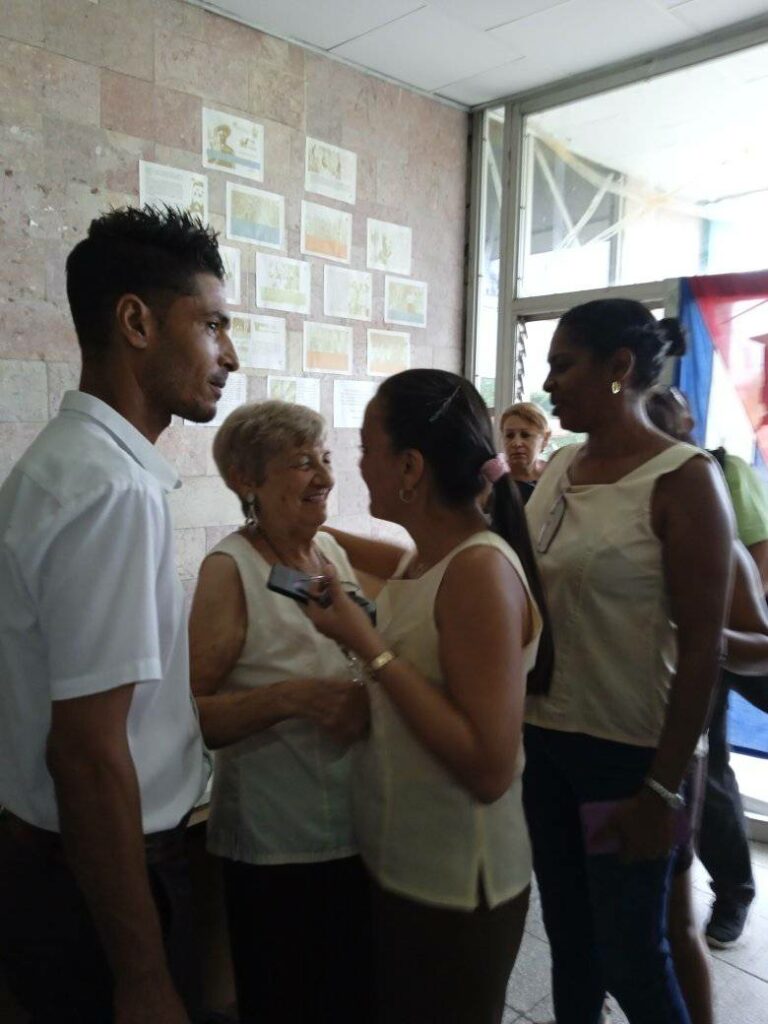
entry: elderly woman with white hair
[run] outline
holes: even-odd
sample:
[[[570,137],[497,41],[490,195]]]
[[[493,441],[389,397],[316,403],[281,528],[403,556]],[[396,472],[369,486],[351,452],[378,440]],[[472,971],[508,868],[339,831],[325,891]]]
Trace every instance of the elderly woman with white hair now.
[[[208,834],[208,850],[222,859],[226,903],[241,1024],[359,1023],[368,1019],[369,969],[368,882],[357,853],[350,817],[350,759],[346,748],[329,734],[336,721],[366,720],[367,706],[363,689],[350,680],[350,664],[337,643],[318,634],[299,603],[266,588],[270,570],[278,563],[314,577],[325,574],[330,563],[341,580],[356,581],[346,555],[331,536],[317,531],[326,519],[327,498],[334,483],[322,417],[308,408],[270,400],[240,407],[227,418],[214,440],[214,458],[225,483],[240,497],[246,523],[219,543],[203,562],[191,614],[190,631],[192,681],[206,743],[217,752]]]

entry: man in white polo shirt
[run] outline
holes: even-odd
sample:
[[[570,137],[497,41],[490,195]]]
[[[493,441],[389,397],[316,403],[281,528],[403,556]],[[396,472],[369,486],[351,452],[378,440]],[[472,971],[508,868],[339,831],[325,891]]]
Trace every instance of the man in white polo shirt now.
[[[67,259],[67,292],[82,354],[81,388],[64,396],[60,412],[31,445],[0,490],[0,803],[5,809],[0,828],[0,956],[13,992],[37,1024],[184,1024],[194,1016],[193,974],[188,957],[189,920],[183,840],[185,820],[208,780],[203,749],[190,694],[183,592],[176,573],[166,493],[179,485],[178,476],[153,445],[174,414],[200,423],[211,420],[229,372],[239,365],[228,334],[222,263],[214,234],[184,213],[144,209],[116,210],[96,220]]]

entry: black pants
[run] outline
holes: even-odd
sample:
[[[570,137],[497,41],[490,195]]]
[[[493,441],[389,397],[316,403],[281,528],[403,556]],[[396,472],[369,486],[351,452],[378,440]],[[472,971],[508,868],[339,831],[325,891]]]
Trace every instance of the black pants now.
[[[113,988],[111,972],[82,893],[63,856],[60,839],[54,834],[22,825],[9,816],[0,817],[0,958],[13,996],[31,1016],[31,1024],[111,1024]],[[184,828],[180,827],[149,845],[147,869],[151,888],[158,911],[173,981],[184,999],[192,1021],[199,1013],[198,987],[200,975],[196,963],[187,863],[184,851]]]
[[[735,775],[729,764],[729,750],[727,732],[728,695],[731,688],[759,707],[764,706],[768,687],[768,681],[763,678],[743,677],[724,670],[716,696],[709,728],[709,753],[699,841],[699,856],[710,876],[715,897],[726,904],[747,905],[754,899],[755,891],[743,807]]]
[[[473,911],[437,908],[402,897],[374,886],[374,919],[376,951],[376,1024],[500,1024],[504,1010],[507,985],[520,947],[529,898],[529,889],[491,910],[484,901]]]
[[[222,859],[233,966],[241,1024],[370,1024],[372,987],[371,966],[370,884],[359,857],[317,863],[258,866]]]

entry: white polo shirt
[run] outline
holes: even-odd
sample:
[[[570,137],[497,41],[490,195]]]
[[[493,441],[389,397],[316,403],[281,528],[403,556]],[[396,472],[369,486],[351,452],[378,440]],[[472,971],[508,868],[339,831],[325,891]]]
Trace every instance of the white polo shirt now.
[[[140,787],[144,832],[149,833],[174,827],[202,793],[208,773],[189,684],[188,643],[183,590],[175,568],[172,527],[165,494],[180,484],[176,473],[145,437],[111,407],[83,392],[67,392],[59,415],[44,428],[0,488],[0,803],[28,823],[58,831],[58,815],[53,784],[44,759],[53,701],[88,695],[136,682],[127,723],[128,740]]]

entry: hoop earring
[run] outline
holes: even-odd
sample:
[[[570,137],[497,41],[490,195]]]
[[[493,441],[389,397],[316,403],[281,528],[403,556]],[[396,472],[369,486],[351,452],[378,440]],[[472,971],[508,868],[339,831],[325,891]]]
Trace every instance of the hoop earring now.
[[[257,522],[257,516],[258,512],[255,495],[251,492],[249,492],[244,495],[244,500],[246,505],[245,520],[245,526],[255,526]]]
[[[622,388],[622,384],[619,380],[615,380],[611,382],[610,388],[613,395],[617,395],[621,392]]]
[[[406,504],[411,504],[415,497],[415,489],[407,489],[401,488],[398,493],[400,501]]]

